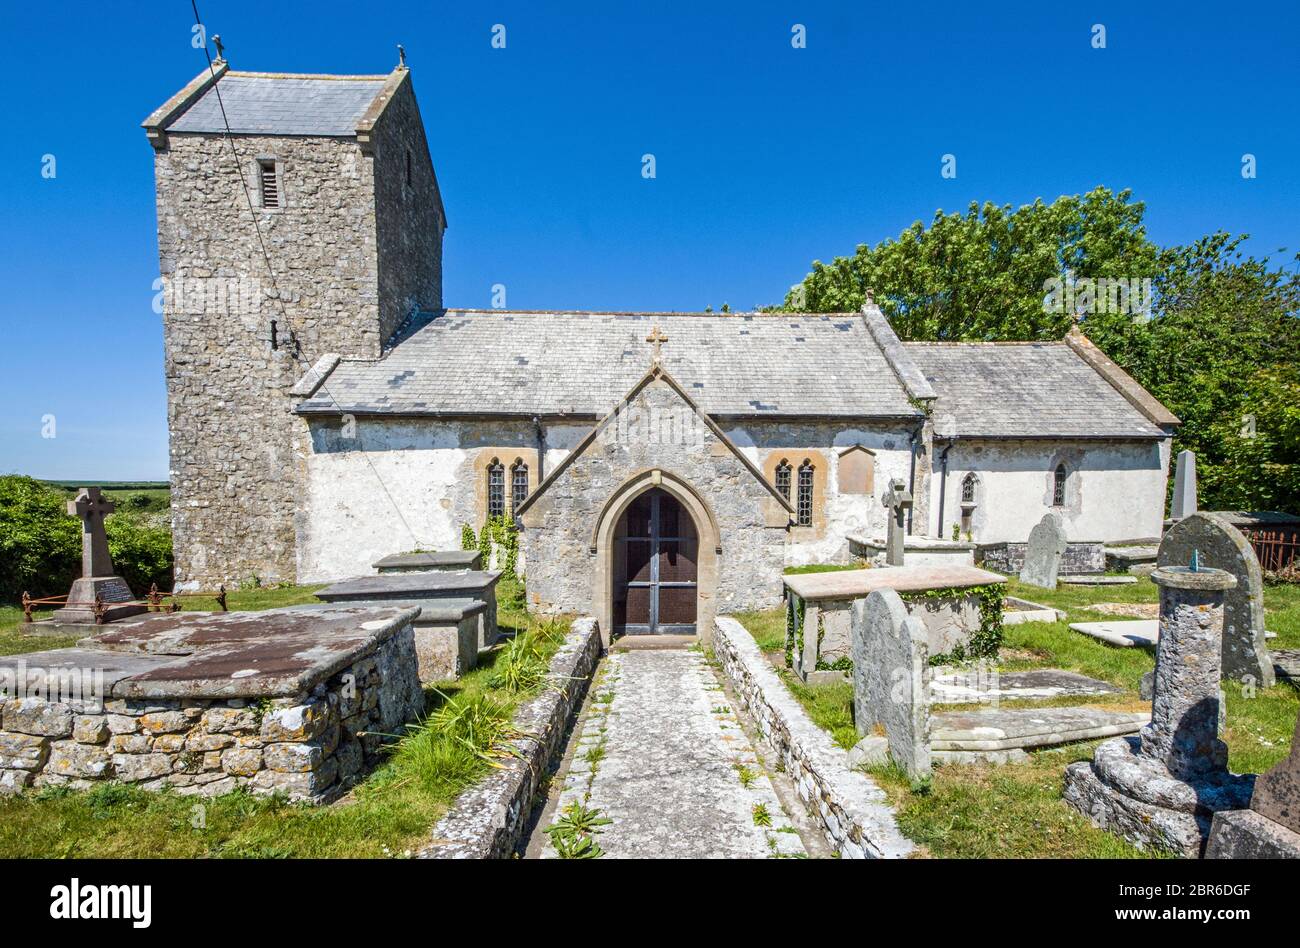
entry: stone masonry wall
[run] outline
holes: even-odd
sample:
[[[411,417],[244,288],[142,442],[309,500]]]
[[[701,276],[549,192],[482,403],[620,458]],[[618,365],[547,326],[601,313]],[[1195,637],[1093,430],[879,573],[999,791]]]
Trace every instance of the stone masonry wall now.
[[[601,640],[595,619],[588,617],[574,620],[562,646],[550,661],[547,686],[517,710],[512,723],[520,737],[512,742],[514,753],[461,795],[452,808],[433,828],[431,844],[419,852],[419,858],[450,859],[487,858],[509,858],[516,850],[528,827],[540,786],[562,754],[564,738],[583,700],[601,653]]]
[[[35,697],[9,698],[0,703],[0,794],[61,783],[84,789],[101,780],[115,780],[153,790],[171,787],[180,793],[216,796],[244,785],[256,793],[284,792],[290,799],[326,803],[360,780],[378,760],[380,743],[423,711],[423,694],[417,677],[413,631],[409,624],[370,654],[304,694],[252,702],[242,699],[105,699],[99,705],[77,700],[53,701]]]
[[[750,634],[734,618],[718,617],[712,646],[725,677],[757,727],[760,736],[777,755],[796,786],[801,801],[820,826],[830,845],[844,858],[904,858],[913,852],[916,846],[900,833],[885,794],[867,775],[849,768],[846,752],[835,746],[829,734],[816,725],[784,686]]]
[[[410,311],[441,306],[442,214],[418,111],[409,81],[402,86],[375,128],[373,158],[352,139],[237,135],[238,162],[222,135],[173,133],[166,148],[155,154],[155,166],[177,582],[193,587],[258,579],[268,582],[295,580],[294,514],[307,444],[306,425],[292,414],[291,387],[322,354],[333,352],[348,358],[375,358]],[[257,160],[274,158],[280,168],[281,208],[262,209]],[[269,339],[271,320],[276,320],[279,349],[272,352]],[[406,151],[412,159],[411,185],[406,184]]]
[[[657,468],[690,485],[711,506],[721,535],[715,605],[719,612],[769,607],[780,601],[786,529],[765,526],[764,505],[772,494],[712,432],[706,429],[698,444],[658,443],[632,435],[607,439],[601,434],[547,489],[526,516],[521,541],[528,566],[529,606],[548,612],[588,613],[597,609],[591,600],[594,557],[590,551],[592,534],[607,500],[623,483],[639,473]],[[687,406],[666,383],[654,382],[641,391],[632,402],[636,410],[649,417],[667,417]]]
[[[374,196],[376,205],[379,319],[381,340],[387,342],[414,310],[432,312],[442,308],[442,244],[445,220],[423,125],[410,79],[400,86],[385,109],[373,135]],[[407,173],[408,159],[410,163],[409,184]]]

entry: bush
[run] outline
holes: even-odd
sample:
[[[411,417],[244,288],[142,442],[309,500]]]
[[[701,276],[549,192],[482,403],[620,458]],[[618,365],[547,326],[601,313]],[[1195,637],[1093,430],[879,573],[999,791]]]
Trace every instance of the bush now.
[[[66,512],[66,504],[72,495],[64,490],[21,475],[0,476],[0,601],[17,602],[25,590],[37,598],[66,594],[81,568],[81,522]],[[171,589],[173,560],[171,530],[126,513],[116,513],[105,519],[109,548],[117,573],[124,578],[136,596],[143,595],[155,581],[164,589]]]

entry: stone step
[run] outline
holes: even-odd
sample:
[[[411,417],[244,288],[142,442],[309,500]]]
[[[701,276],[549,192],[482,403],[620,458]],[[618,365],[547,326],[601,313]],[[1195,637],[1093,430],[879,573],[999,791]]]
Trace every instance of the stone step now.
[[[699,637],[695,635],[655,634],[629,634],[616,639],[610,646],[612,650],[621,651],[678,649],[688,649],[699,642]]]
[[[1083,740],[1134,733],[1151,718],[1149,712],[1127,712],[1088,706],[944,712],[933,713],[931,720],[931,748],[934,753],[974,753],[1001,752],[1051,746]]]

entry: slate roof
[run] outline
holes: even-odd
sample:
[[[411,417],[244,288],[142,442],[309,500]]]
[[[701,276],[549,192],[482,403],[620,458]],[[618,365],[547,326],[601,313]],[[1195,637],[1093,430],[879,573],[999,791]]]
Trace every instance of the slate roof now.
[[[386,76],[333,77],[243,73],[231,71],[226,73],[165,129],[169,132],[224,133],[225,128],[216,89],[220,89],[221,99],[233,133],[242,134],[335,136],[355,136],[358,123],[385,84]]]
[[[436,318],[425,317],[380,361],[341,361],[314,396],[298,404],[298,412],[429,414],[564,414],[599,417],[607,413],[648,370],[653,350],[645,338],[655,325],[668,337],[662,348],[664,366],[708,415],[915,417],[920,415],[859,314],[817,315],[524,312],[490,311],[448,311]]]
[[[935,409],[935,437],[951,434],[959,437],[1160,438],[1166,435],[1064,343],[904,343],[904,347],[938,393]]]

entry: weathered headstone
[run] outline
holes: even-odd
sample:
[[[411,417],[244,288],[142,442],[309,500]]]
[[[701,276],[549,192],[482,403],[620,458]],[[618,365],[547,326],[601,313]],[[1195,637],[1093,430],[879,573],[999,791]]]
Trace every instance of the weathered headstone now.
[[[1067,546],[1066,534],[1060,516],[1055,513],[1047,513],[1030,532],[1024,562],[1019,575],[1020,581],[1028,584],[1050,589],[1056,589],[1061,560]]]
[[[906,511],[912,507],[913,498],[902,479],[892,479],[882,496],[882,503],[889,512],[886,545],[886,565],[891,566],[904,566],[906,533],[905,524]]]
[[[82,623],[109,622],[146,612],[148,606],[133,603],[134,597],[125,581],[114,573],[103,519],[115,510],[115,503],[103,497],[100,487],[81,488],[74,500],[68,501],[66,512],[83,520],[82,551],[82,576],[73,582],[65,607],[54,611],[53,621],[61,623]]]
[[[890,756],[911,777],[919,779],[929,775],[931,768],[928,696],[931,672],[926,628],[919,620],[910,616],[898,593],[884,588],[854,602],[852,616],[855,721],[859,733],[865,736],[882,736],[887,740]]]
[[[1275,682],[1274,666],[1265,641],[1265,613],[1263,599],[1263,577],[1259,562],[1248,539],[1225,519],[1215,513],[1197,512],[1183,518],[1165,533],[1158,552],[1158,566],[1169,566],[1189,563],[1193,551],[1198,551],[1201,564],[1227,571],[1236,578],[1236,586],[1225,592],[1221,667],[1224,678],[1261,687],[1271,687]]]
[[[1300,858],[1300,720],[1298,720],[1289,756],[1268,772],[1257,777],[1249,809],[1216,813],[1206,851],[1206,858]]]
[[[1170,518],[1176,521],[1197,512],[1197,482],[1195,453],[1189,450],[1184,450],[1177,455],[1174,493],[1172,498]]]
[[[1235,578],[1220,569],[1161,566],[1151,576],[1160,588],[1160,627],[1151,722],[1134,738],[1119,738],[1099,745],[1092,761],[1075,763],[1066,769],[1064,798],[1098,825],[1135,843],[1197,857],[1203,848],[1214,812],[1243,808],[1250,795],[1251,780],[1227,771],[1227,746],[1218,738],[1220,651],[1224,593],[1235,585]]]

